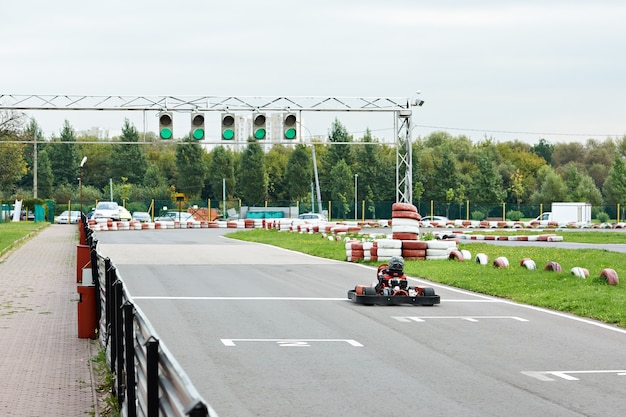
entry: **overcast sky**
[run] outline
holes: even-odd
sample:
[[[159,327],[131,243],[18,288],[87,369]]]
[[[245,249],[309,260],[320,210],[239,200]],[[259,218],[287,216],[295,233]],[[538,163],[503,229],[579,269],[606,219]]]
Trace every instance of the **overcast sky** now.
[[[425,105],[414,110],[414,136],[423,136],[440,129],[478,141],[490,136],[499,141],[518,139],[535,144],[540,137],[552,142],[626,136],[626,3],[622,0],[490,0],[405,0],[221,1],[199,0],[182,1],[142,0],[76,1],[23,0],[2,2],[0,30],[0,92],[6,94],[158,95],[389,97],[415,98],[419,89]],[[126,116],[141,129],[141,120],[129,114],[33,112],[46,134],[58,134],[66,117],[77,131],[97,126],[118,130]],[[374,117],[351,119],[342,113],[334,114],[357,138],[366,127],[378,137],[393,136],[393,122]],[[315,121],[308,127],[314,135],[327,133],[331,121]],[[148,128],[156,131],[156,117],[149,118]]]

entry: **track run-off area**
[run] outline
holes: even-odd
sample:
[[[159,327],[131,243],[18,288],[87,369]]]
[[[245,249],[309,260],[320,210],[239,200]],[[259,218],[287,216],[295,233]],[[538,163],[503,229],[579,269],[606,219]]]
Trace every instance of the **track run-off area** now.
[[[499,299],[412,278],[412,285],[432,287],[441,298],[441,304],[433,306],[365,306],[348,301],[347,291],[357,285],[375,282],[376,268],[314,257],[266,245],[244,242],[227,238],[228,229],[177,229],[134,232],[97,232],[98,250],[116,265],[136,305],[146,314],[159,336],[189,376],[195,387],[220,416],[400,416],[417,415],[440,416],[626,416],[626,329],[583,318]]]

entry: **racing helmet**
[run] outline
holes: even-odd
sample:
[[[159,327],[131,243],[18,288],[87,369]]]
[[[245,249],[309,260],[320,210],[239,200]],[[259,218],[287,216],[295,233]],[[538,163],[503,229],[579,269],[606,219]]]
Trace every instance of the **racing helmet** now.
[[[392,256],[388,263],[388,270],[391,275],[393,275],[398,276],[403,274],[404,264],[404,259],[400,256]]]

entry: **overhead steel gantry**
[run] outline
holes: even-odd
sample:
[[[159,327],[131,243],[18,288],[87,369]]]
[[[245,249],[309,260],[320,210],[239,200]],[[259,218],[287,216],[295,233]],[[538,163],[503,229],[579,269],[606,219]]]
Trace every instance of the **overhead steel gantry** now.
[[[295,111],[300,112],[383,112],[394,113],[394,140],[397,146],[396,163],[396,202],[412,202],[412,145],[411,130],[412,106],[421,105],[423,101],[412,104],[408,98],[356,97],[261,97],[209,96],[135,96],[113,95],[106,96],[86,95],[34,95],[0,94],[0,110],[38,111],[49,110],[78,111],[138,111],[209,112],[213,111],[226,112],[264,111],[273,112]]]

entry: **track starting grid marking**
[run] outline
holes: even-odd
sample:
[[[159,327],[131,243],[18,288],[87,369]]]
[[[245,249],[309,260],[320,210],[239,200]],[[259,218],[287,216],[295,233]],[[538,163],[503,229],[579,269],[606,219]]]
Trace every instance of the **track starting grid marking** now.
[[[422,316],[418,317],[414,316],[392,316],[392,318],[400,322],[425,322],[426,320],[437,319],[457,319],[472,322],[478,322],[479,320],[492,319],[507,319],[514,320],[522,322],[527,322],[529,320],[514,316]]]
[[[311,347],[310,343],[327,342],[343,342],[355,347],[364,347],[361,343],[351,339],[220,339],[225,346],[232,347],[236,346],[236,342],[272,342],[281,347]]]
[[[577,381],[580,379],[571,374],[596,374],[600,373],[604,374],[609,373],[615,374],[618,376],[626,376],[626,370],[588,370],[584,371],[524,371],[520,373],[530,377],[546,382],[555,381],[555,378],[560,378],[569,381]]]

